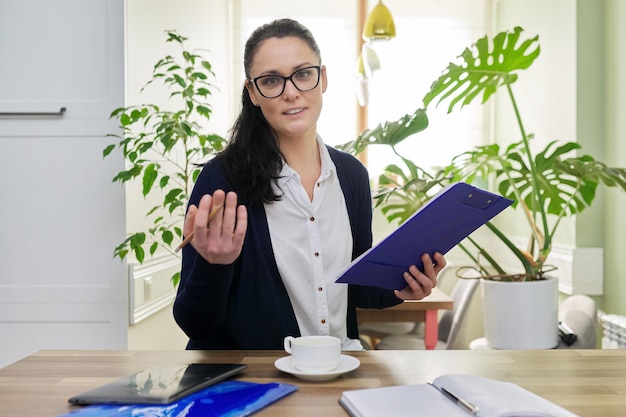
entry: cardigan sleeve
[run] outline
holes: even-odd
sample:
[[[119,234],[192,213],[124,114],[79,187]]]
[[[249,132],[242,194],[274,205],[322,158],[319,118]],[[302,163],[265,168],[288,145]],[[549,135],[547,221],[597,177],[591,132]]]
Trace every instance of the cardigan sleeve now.
[[[191,244],[183,247],[181,276],[173,308],[173,312],[175,320],[181,329],[192,339],[201,339],[213,333],[218,333],[223,326],[226,314],[229,290],[233,277],[234,265],[215,265],[208,262],[198,254]],[[211,194],[218,189],[228,191],[229,187],[220,174],[219,160],[213,159],[204,167],[195,184],[188,204],[198,205],[201,197],[206,194]]]

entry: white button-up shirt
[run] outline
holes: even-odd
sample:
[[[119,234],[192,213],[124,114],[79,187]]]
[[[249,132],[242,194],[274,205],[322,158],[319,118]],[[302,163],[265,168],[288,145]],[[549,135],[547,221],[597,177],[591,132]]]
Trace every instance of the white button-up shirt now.
[[[324,144],[318,136],[318,148],[321,160],[321,174],[315,185],[312,202],[303,186],[299,174],[285,163],[276,184],[284,195],[281,200],[265,206],[273,250],[279,271],[290,298],[300,330],[302,335],[332,335],[341,338],[344,350],[362,349],[358,341],[347,339],[346,319],[347,309],[347,284],[335,284],[338,271],[343,269],[351,262],[352,240],[346,205],[334,164]]]

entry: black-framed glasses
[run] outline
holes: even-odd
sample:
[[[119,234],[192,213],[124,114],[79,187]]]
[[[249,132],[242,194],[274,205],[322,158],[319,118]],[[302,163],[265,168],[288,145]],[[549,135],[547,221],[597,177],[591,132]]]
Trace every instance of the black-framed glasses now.
[[[274,75],[266,75],[254,78],[252,81],[261,95],[267,98],[274,98],[280,96],[284,91],[287,81],[290,80],[295,87],[300,91],[308,91],[316,88],[319,83],[321,68],[320,66],[311,66],[303,68],[297,70],[288,76]]]

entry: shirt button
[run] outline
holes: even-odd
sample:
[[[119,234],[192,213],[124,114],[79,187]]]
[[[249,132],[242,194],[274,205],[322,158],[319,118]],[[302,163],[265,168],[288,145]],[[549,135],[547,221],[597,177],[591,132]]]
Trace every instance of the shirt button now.
[[[315,221],[315,217],[311,216],[309,220],[312,222]]]
[[[323,287],[318,287],[318,290],[319,292],[323,291]]]
[[[319,257],[319,253],[317,252],[315,252],[314,255],[315,257]]]
[[[325,318],[324,320],[323,318],[321,321],[322,324],[325,324],[326,322]]]

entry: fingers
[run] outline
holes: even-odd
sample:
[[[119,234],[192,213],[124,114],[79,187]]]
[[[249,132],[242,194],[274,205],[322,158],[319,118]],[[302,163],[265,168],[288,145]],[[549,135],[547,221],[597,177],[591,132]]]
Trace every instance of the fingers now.
[[[194,226],[194,234],[202,234],[204,237],[212,226],[216,230],[220,230],[222,222],[222,215],[216,215],[209,221],[210,214],[213,208],[218,207],[224,204],[225,196],[224,192],[221,189],[214,192],[213,196],[207,194],[201,197],[195,217]]]
[[[422,255],[422,260],[424,267],[424,272],[420,271],[415,265],[410,266],[408,271],[404,273],[404,278],[407,283],[407,287],[399,291],[395,291],[396,296],[402,299],[421,299],[431,294],[432,290],[437,284],[437,278],[438,274],[446,265],[446,261],[441,253],[435,253],[432,258],[427,254]]]
[[[417,267],[413,266],[409,267],[409,272],[405,272],[404,277],[408,285],[412,288],[414,292],[423,294],[423,296],[427,296],[431,294],[432,290],[436,285],[436,277],[432,278],[426,274],[421,272]]]
[[[208,217],[213,209],[225,205],[226,196],[223,190],[217,190],[213,193],[210,206],[206,206],[205,213],[207,217],[204,221],[205,228],[208,227],[209,231],[212,230],[218,232],[216,236],[220,236],[223,225],[223,220],[225,209],[221,213],[219,212],[209,220]],[[203,196],[203,198],[207,196]]]
[[[195,217],[194,226],[194,232],[197,234],[203,232],[205,228],[206,230],[209,212],[212,202],[212,196],[207,194],[202,196],[198,204],[198,209]]]
[[[446,266],[447,262],[442,254],[438,252],[437,251],[434,255],[435,266],[435,270],[437,274],[443,270]]]
[[[229,236],[233,234],[235,229],[235,224],[237,220],[237,196],[235,192],[230,192],[226,195],[224,209],[224,213],[222,221],[221,230],[223,235]]]
[[[236,247],[242,247],[246,233],[248,216],[246,207],[242,205],[237,208],[237,216],[236,227],[233,236],[233,245]]]
[[[190,205],[185,221],[184,231],[187,236],[193,229],[194,235],[191,243],[199,254],[211,263],[220,264],[229,264],[235,261],[241,251],[245,237],[247,226],[247,210],[245,206],[237,206],[237,195],[233,192],[226,193],[222,190],[217,190],[211,195],[203,195],[197,206]]]
[[[184,236],[188,236],[192,231],[194,228],[194,224],[196,215],[198,210],[197,206],[193,205],[190,205],[184,220],[183,233]]]
[[[422,260],[424,267],[424,274],[432,280],[434,287],[437,283],[437,277],[440,272],[446,267],[447,263],[444,256],[440,253],[436,252],[432,258],[427,254],[422,255]]]

